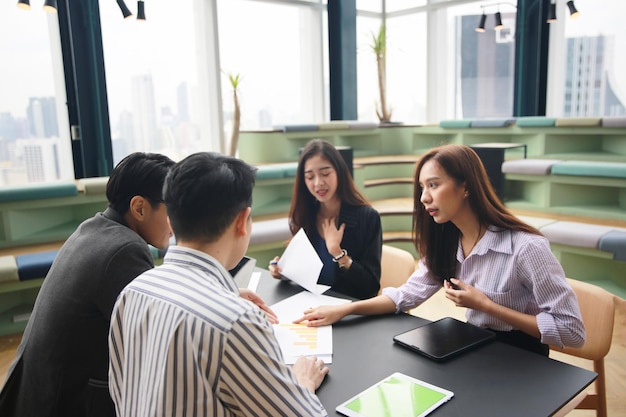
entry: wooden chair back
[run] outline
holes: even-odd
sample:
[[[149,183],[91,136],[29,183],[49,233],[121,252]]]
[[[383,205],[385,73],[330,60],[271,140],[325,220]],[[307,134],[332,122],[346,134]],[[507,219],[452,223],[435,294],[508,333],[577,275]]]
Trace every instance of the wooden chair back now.
[[[586,332],[586,340],[584,346],[577,348],[568,347],[562,348],[551,346],[552,350],[593,361],[594,371],[599,375],[595,382],[595,392],[586,391],[582,393],[564,407],[559,415],[564,415],[572,409],[596,410],[597,417],[607,417],[606,390],[604,360],[610,349],[612,341],[615,312],[615,298],[611,293],[593,284],[567,278],[568,281],[574,290],[577,296]]]

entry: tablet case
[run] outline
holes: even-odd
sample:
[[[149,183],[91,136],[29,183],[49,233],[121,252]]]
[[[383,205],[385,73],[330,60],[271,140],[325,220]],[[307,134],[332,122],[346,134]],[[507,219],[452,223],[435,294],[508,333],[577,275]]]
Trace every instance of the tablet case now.
[[[250,280],[251,276],[255,269],[256,263],[256,259],[250,257],[244,256],[238,264],[233,269],[229,270],[230,274],[232,275],[238,287],[243,288],[247,287]]]
[[[393,337],[394,342],[436,361],[442,361],[495,339],[495,333],[489,330],[477,327],[473,325],[450,317],[446,317],[400,334]]]

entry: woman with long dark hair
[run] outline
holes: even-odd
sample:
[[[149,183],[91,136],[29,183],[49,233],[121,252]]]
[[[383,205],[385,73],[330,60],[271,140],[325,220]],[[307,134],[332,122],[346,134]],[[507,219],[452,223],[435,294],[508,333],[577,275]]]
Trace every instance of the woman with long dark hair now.
[[[542,354],[548,355],[548,345],[565,346],[581,346],[585,339],[585,331],[575,293],[566,281],[563,269],[551,251],[549,242],[538,230],[522,222],[507,210],[496,196],[479,156],[470,147],[462,145],[445,145],[430,150],[419,161],[416,168],[413,223],[415,246],[421,258],[418,268],[405,284],[398,288],[385,288],[381,296],[340,306],[323,306],[307,311],[298,322],[307,321],[309,326],[319,326],[334,323],[349,314],[378,314],[407,311],[416,307],[433,295],[444,285],[446,298],[461,307],[467,307],[466,317],[469,323],[495,331],[499,340]]]
[[[307,144],[300,154],[289,216],[289,223],[292,234],[297,233],[302,227],[323,263],[318,283],[331,286],[331,290],[356,298],[363,299],[376,296],[380,288],[380,268],[382,245],[382,231],[380,217],[356,187],[347,164],[332,143],[315,138]],[[270,274],[276,278],[281,278],[281,273],[277,256],[269,265]]]

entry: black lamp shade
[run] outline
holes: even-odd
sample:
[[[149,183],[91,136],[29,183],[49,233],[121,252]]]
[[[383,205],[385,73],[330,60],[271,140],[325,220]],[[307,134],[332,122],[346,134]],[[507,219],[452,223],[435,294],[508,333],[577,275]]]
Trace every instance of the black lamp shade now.
[[[131,16],[132,16],[132,12],[129,10],[124,1],[125,0],[117,0],[117,3],[125,19]]]
[[[140,0],[139,0],[137,4],[138,9],[137,12],[137,20],[146,20],[144,5],[144,1]]]
[[[57,1],[55,0],[45,0],[43,7],[46,12],[52,13],[56,13],[57,11]]]
[[[556,5],[555,3],[551,3],[549,8],[547,20],[546,19],[547,23],[552,23],[556,21],[557,20],[556,13]]]
[[[476,32],[480,32],[481,33],[485,32],[485,29],[486,15],[483,13],[480,19],[480,23],[479,24],[475,29]]]
[[[570,13],[570,17],[574,18],[578,17],[579,13],[576,8],[573,0],[571,0],[566,3],[569,9]]]
[[[18,0],[17,5],[18,8],[25,10],[29,10],[30,8],[30,4],[29,0]]]
[[[495,13],[495,23],[496,21],[494,28],[496,30],[500,30],[505,27],[504,26],[502,22],[501,14],[499,11]]]

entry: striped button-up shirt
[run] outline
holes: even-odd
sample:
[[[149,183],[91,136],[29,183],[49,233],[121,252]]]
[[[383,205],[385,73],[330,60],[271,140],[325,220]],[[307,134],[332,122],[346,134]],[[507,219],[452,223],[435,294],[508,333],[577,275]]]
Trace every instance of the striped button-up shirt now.
[[[291,369],[285,365],[271,325],[264,314],[256,305],[242,298],[230,274],[213,258],[204,253],[179,246],[169,248],[162,265],[139,276],[123,290],[114,308],[109,339],[110,358],[109,377],[110,392],[115,403],[118,417],[177,416],[322,416],[328,415],[316,395],[298,384]]]
[[[545,237],[524,232],[505,230],[490,227],[466,259],[459,241],[457,253],[457,279],[478,289],[496,303],[520,312],[536,316],[542,343],[558,346],[581,346],[585,339],[585,330],[575,293],[565,279],[564,271],[551,251],[549,243]],[[385,288],[382,293],[392,298],[399,312],[409,310],[416,307],[433,295],[441,288],[441,282],[433,278],[422,259],[418,268],[405,284],[398,288]],[[485,313],[467,308],[466,316],[467,321],[475,325],[502,331],[514,330],[511,325]]]

